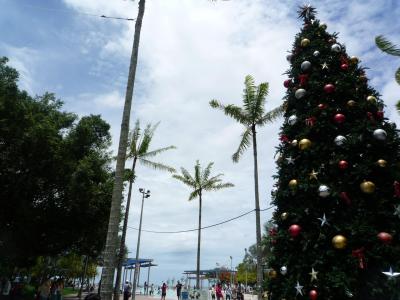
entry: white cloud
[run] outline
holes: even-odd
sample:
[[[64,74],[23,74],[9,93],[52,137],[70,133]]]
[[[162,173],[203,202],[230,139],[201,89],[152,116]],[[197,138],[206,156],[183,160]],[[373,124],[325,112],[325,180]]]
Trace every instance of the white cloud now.
[[[119,91],[110,91],[112,92],[102,95],[98,95],[93,99],[94,104],[101,106],[101,108],[105,109],[112,108],[122,108],[124,103],[124,98],[120,93]]]

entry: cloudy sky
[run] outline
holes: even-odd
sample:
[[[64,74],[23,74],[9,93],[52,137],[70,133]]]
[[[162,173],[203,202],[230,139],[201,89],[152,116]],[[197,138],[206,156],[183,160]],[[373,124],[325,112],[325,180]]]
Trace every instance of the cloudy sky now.
[[[254,208],[251,150],[247,152],[238,164],[231,163],[231,156],[238,144],[242,128],[218,111],[211,110],[208,105],[209,99],[216,98],[223,102],[240,104],[245,74],[252,74],[258,82],[268,81],[270,85],[267,109],[280,105],[284,95],[283,74],[288,67],[285,57],[301,25],[296,14],[297,7],[303,1],[285,0],[237,0],[223,1],[193,0],[149,0],[146,7],[141,38],[139,62],[132,115],[133,121],[139,119],[144,123],[162,121],[154,138],[153,148],[175,145],[178,149],[159,157],[160,161],[192,170],[197,158],[203,163],[215,162],[214,172],[224,172],[226,180],[235,184],[234,188],[204,195],[203,224],[208,225],[236,216]],[[98,18],[87,14],[135,18],[137,13],[137,2],[123,0],[0,0],[0,56],[9,56],[11,64],[21,73],[20,87],[33,94],[41,94],[47,91],[55,92],[65,103],[65,109],[82,115],[99,114],[112,125],[113,149],[116,149],[133,35],[134,22]],[[384,34],[399,44],[400,8],[397,0],[357,0],[349,1],[327,0],[310,3],[318,8],[320,19],[328,24],[328,32],[340,32],[339,42],[345,43],[349,54],[360,57],[370,79],[370,84],[380,91],[387,106],[386,115],[399,124],[400,119],[393,107],[400,94],[400,88],[394,81],[394,71],[400,64],[400,60],[385,55],[374,47],[374,36]],[[146,201],[143,228],[151,230],[178,230],[196,228],[198,208],[197,201],[188,202],[189,189],[167,175],[140,166],[128,226],[137,227],[140,195],[137,190],[140,186],[151,190],[152,196]],[[171,277],[180,278],[183,270],[195,269],[197,234],[193,233],[169,235],[142,233],[141,257],[153,258],[159,266],[151,272],[154,283]],[[202,231],[202,269],[213,268],[216,264],[229,265],[229,256],[233,256],[233,264],[237,265],[243,257],[244,249],[255,242],[255,218],[252,214],[238,220]],[[259,156],[261,207],[268,208],[275,169],[274,157],[281,120],[259,130]],[[127,240],[131,257],[135,255],[137,232],[129,228]],[[271,211],[262,212],[263,223],[271,217]]]

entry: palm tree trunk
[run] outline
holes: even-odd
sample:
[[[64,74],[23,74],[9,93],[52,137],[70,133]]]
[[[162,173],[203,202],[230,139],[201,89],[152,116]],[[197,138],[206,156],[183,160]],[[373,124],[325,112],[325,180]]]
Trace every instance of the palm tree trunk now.
[[[262,300],[262,293],[261,289],[262,287],[263,273],[262,275],[263,269],[262,263],[261,240],[261,234],[260,211],[259,198],[258,175],[257,151],[256,130],[255,125],[252,125],[253,148],[254,164],[254,173],[255,195],[255,202],[256,224],[256,237],[257,259],[257,274],[258,300]]]
[[[200,191],[199,196],[199,214],[198,233],[198,240],[197,255],[197,259],[196,278],[196,288],[199,289],[200,287],[200,254],[201,236],[201,222],[202,204],[202,194]]]
[[[137,157],[135,156],[133,160],[132,166],[131,170],[133,175],[129,182],[129,188],[127,200],[123,226],[119,252],[117,266],[117,270],[115,283],[114,294],[114,299],[119,299],[120,294],[119,290],[121,279],[122,266],[125,252],[125,244],[127,227],[129,215],[130,205],[132,192],[132,188],[134,179],[134,174]]]
[[[136,20],[133,44],[126,92],[125,102],[123,112],[116,167],[115,174],[115,180],[113,189],[111,207],[106,242],[104,253],[104,263],[101,280],[102,282],[101,296],[102,300],[111,300],[113,291],[114,281],[114,275],[116,264],[116,251],[118,247],[118,236],[121,211],[121,204],[123,185],[123,177],[125,165],[129,128],[130,117],[134,85],[137,65],[139,45],[140,35],[145,7],[145,0],[139,0],[139,7],[138,16]]]

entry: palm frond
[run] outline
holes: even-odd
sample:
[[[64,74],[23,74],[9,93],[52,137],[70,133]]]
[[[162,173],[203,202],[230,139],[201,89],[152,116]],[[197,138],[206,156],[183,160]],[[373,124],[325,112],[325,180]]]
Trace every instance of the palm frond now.
[[[222,184],[217,184],[212,186],[211,189],[212,190],[216,191],[222,189],[230,187],[234,187],[234,184],[230,183],[220,183]]]
[[[158,149],[142,154],[141,155],[140,157],[145,158],[147,158],[157,156],[157,155],[169,150],[176,149],[176,147],[172,145],[170,146]]]
[[[143,158],[139,158],[139,161],[145,165],[152,168],[156,170],[169,171],[167,172],[175,173],[176,171],[174,168],[164,164],[151,161]]]
[[[245,111],[241,108],[232,104],[226,106],[218,102],[218,101],[214,99],[209,102],[209,103],[212,108],[216,108],[222,110],[225,114],[226,115],[231,117],[237,121],[242,124],[246,124],[250,121]]]
[[[187,180],[191,181],[191,182],[195,183],[195,180],[191,175],[185,168],[181,167],[181,172],[184,177],[188,179]]]
[[[194,191],[190,193],[188,201],[190,201],[198,197],[199,197],[200,193],[200,189],[198,189],[194,190]]]
[[[202,181],[207,181],[210,175],[212,167],[214,164],[214,162],[210,162],[204,170],[202,175],[201,178],[202,176]]]
[[[400,85],[400,68],[398,68],[395,74],[395,78],[397,83]]]
[[[194,182],[195,181],[190,180],[185,176],[184,176],[177,174],[173,174],[173,178],[174,178],[180,181],[186,185],[192,188],[196,188],[196,186]]]
[[[264,115],[260,120],[257,120],[257,125],[263,125],[267,123],[271,123],[280,117],[284,114],[286,109],[285,105],[280,105],[282,106],[277,107],[270,111],[265,114]]]
[[[255,105],[257,87],[256,87],[254,78],[250,75],[245,76],[245,87],[243,91],[243,101],[245,109],[249,114],[253,113],[253,109]]]
[[[256,99],[255,97],[254,105],[252,109],[252,114],[255,120],[258,116],[262,116],[264,113],[265,108],[264,108],[267,95],[268,95],[269,89],[269,85],[266,81],[265,83],[261,83],[257,88]]]
[[[151,142],[155,131],[159,124],[159,122],[153,126],[152,125],[151,123],[147,124],[147,125],[143,133],[143,138],[138,149],[138,155],[140,156],[147,152],[149,148]]]
[[[196,161],[194,177],[195,181],[198,185],[201,185],[201,167],[199,161],[199,160]]]
[[[238,162],[240,158],[240,157],[244,152],[251,144],[251,142],[250,138],[252,135],[251,127],[250,129],[249,127],[242,133],[241,137],[242,137],[239,145],[237,150],[232,156],[233,163],[234,162]]]
[[[388,40],[382,35],[380,35],[375,38],[375,42],[378,48],[382,51],[388,54],[395,56],[400,56],[400,49],[399,47]]]
[[[138,150],[137,146],[141,135],[140,122],[138,119],[135,123],[134,129],[132,131],[130,135],[128,143],[129,147],[129,150],[128,157],[131,158],[137,155],[137,150]]]

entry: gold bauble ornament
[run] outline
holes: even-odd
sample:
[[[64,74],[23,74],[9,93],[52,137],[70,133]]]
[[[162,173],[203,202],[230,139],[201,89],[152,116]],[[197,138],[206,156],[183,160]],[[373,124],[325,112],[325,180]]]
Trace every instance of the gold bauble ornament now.
[[[386,167],[387,163],[387,161],[383,159],[379,159],[377,162],[377,165],[383,168]]]
[[[292,179],[291,181],[290,179],[289,186],[291,189],[295,189],[296,188],[298,183],[296,179]]]
[[[367,97],[367,101],[374,104],[374,102],[375,104],[377,100],[375,96],[371,95]]]
[[[296,147],[298,144],[298,143],[297,139],[294,139],[291,143],[292,146]]]
[[[305,38],[301,40],[301,45],[302,47],[306,47],[310,45],[310,40],[306,38]]]
[[[277,272],[273,269],[271,269],[268,273],[269,278],[273,279],[277,277]]]
[[[287,212],[283,212],[281,215],[281,220],[286,220],[288,218],[289,214]]]
[[[347,103],[348,108],[349,107],[353,107],[357,105],[357,102],[353,100],[349,100]]]
[[[353,64],[357,64],[359,61],[358,57],[354,56],[353,55],[350,59],[350,62]]]
[[[342,235],[337,235],[332,238],[332,244],[334,248],[339,249],[344,249],[346,247],[347,243],[347,238]]]
[[[372,194],[375,190],[375,184],[373,182],[369,181],[365,181],[360,184],[360,188],[362,191],[363,192],[367,194]]]
[[[298,145],[299,145],[300,150],[305,150],[311,147],[311,141],[308,139],[301,139]]]

